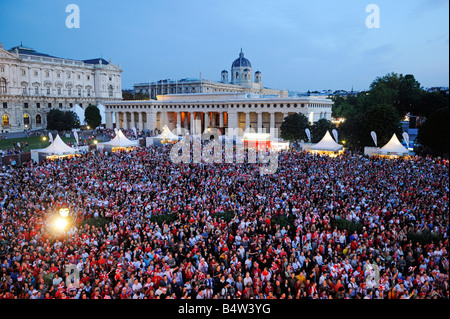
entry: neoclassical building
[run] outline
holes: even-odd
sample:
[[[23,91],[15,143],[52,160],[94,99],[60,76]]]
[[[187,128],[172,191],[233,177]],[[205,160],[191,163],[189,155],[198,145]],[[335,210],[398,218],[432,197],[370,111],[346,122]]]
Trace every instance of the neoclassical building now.
[[[239,57],[232,62],[231,69],[231,78],[227,70],[222,70],[220,76],[221,81],[219,82],[201,79],[188,78],[177,80],[164,79],[149,83],[138,83],[134,85],[134,92],[145,94],[154,100],[158,95],[175,94],[204,93],[231,92],[253,93],[257,94],[268,95],[288,96],[288,92],[284,90],[277,90],[264,87],[262,81],[262,75],[260,71],[253,72],[251,62],[246,58],[241,50]]]
[[[179,128],[187,129],[194,134],[204,133],[207,128],[217,128],[224,134],[226,128],[239,128],[244,131],[248,129],[252,131],[269,133],[271,128],[279,129],[284,118],[293,113],[303,113],[309,120],[311,124],[323,118],[331,121],[332,100],[324,97],[284,97],[235,92],[221,92],[217,93],[202,93],[158,95],[156,100],[128,100],[109,102],[105,102],[106,127],[129,129],[135,127],[140,130],[162,129],[165,124],[172,130]]]
[[[51,108],[70,109],[76,104],[84,108],[91,104],[98,105],[110,101],[122,100],[121,75],[122,70],[117,66],[101,58],[82,60],[78,60],[55,57],[20,45],[6,51],[0,43],[0,131],[7,132],[46,128],[46,115]]]

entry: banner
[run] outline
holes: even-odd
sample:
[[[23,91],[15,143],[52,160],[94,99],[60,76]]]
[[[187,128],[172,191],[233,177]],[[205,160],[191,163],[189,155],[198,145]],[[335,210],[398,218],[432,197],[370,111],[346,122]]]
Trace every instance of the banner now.
[[[336,129],[334,129],[333,128],[332,133],[334,137],[336,142],[338,142],[338,133]]]
[[[53,137],[51,133],[49,133],[49,142],[52,143],[53,141]]]
[[[307,128],[306,127],[305,132],[308,138],[308,142],[311,142],[311,134],[309,128]]]
[[[377,145],[377,136],[375,132],[373,131],[370,133],[375,144],[376,147]]]
[[[402,135],[406,144],[406,147],[409,148],[409,134],[407,132],[403,132],[403,133]]]
[[[133,127],[132,129],[134,133],[136,138],[138,138],[138,136],[137,132],[136,127]]]

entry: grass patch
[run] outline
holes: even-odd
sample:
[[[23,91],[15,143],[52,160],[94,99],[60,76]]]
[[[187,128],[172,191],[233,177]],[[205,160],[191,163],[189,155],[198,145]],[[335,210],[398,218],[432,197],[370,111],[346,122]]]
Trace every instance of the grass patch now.
[[[293,228],[294,226],[294,222],[296,218],[294,215],[290,214],[289,216],[283,215],[272,217],[271,222],[272,226],[274,225],[278,225],[282,227],[285,227],[290,226],[290,228]]]
[[[443,236],[439,234],[430,232],[431,231],[426,231],[424,232],[408,232],[407,235],[407,239],[408,241],[412,241],[413,244],[419,243],[423,246],[424,246],[431,243],[435,243],[435,244],[442,240],[443,240]]]
[[[105,228],[105,226],[112,222],[112,218],[106,217],[92,217],[81,222],[80,225],[81,226],[87,225],[91,226],[95,226],[97,228]]]
[[[344,219],[333,219],[330,224],[332,228],[336,227],[339,230],[347,230],[348,234],[352,234],[356,231],[358,233],[362,233],[363,227],[364,226],[360,223],[351,221]]]
[[[17,143],[28,143],[28,146],[23,148],[24,151],[28,151],[34,149],[39,149],[44,148],[50,145],[49,140],[43,141],[41,136],[34,136],[32,137],[16,138],[12,138],[4,139],[0,140],[0,150],[8,149],[17,148]],[[75,143],[75,137],[65,137],[61,136],[61,139],[66,143]],[[88,144],[92,144],[94,142],[87,139]]]

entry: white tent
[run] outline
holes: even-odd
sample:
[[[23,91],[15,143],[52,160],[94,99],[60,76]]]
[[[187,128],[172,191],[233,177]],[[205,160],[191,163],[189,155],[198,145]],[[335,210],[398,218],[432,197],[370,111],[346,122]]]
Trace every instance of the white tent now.
[[[159,136],[154,137],[155,139],[168,140],[178,140],[179,138],[176,134],[172,133],[172,131],[167,127],[169,126],[165,125],[164,126],[162,130],[161,134],[157,135]]]
[[[37,149],[31,150],[31,157],[33,161],[38,162],[39,162],[39,155],[41,154],[45,156],[62,156],[74,154],[80,151],[69,146],[60,138],[59,133],[55,138],[53,142],[47,147],[42,149]]]
[[[43,149],[39,149],[33,150],[41,153],[51,155],[61,155],[74,154],[77,150],[69,146],[60,138],[59,134],[57,134],[57,135],[52,143],[47,147]]]
[[[310,149],[316,151],[329,151],[334,152],[339,151],[343,149],[343,145],[339,144],[336,142],[334,140],[328,130],[322,139],[322,140],[317,143],[312,145]]]
[[[400,156],[409,155],[409,153],[408,149],[401,144],[395,133],[394,133],[392,137],[388,143],[378,150],[375,153],[379,155],[393,155]]]
[[[77,104],[76,103],[72,109],[72,111],[76,113],[77,114],[80,121],[80,125],[83,125],[85,121],[85,111],[82,107]]]
[[[106,123],[105,106],[101,104],[98,104],[97,106],[100,112],[101,118],[101,124],[106,124]]]
[[[131,140],[126,137],[123,133],[122,130],[118,130],[118,131],[115,137],[111,140],[107,142],[97,144],[99,145],[103,145],[105,147],[113,147],[111,148],[120,147],[131,147],[138,146],[138,140]]]

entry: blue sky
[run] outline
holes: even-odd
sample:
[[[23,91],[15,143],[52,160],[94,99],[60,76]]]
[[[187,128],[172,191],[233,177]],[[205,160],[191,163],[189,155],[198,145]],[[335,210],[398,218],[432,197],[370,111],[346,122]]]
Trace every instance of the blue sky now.
[[[54,56],[77,59],[87,59],[101,56],[122,67],[122,88],[132,88],[134,83],[168,78],[173,79],[202,76],[211,80],[220,80],[220,72],[224,69],[230,70],[232,61],[237,57],[241,48],[252,64],[254,71],[261,70],[263,84],[268,87],[298,91],[330,89],[365,90],[376,77],[392,72],[414,75],[423,87],[449,86],[449,0],[398,0],[394,1],[362,0],[337,1],[333,0],[228,0],[224,1],[204,0],[133,0],[127,1],[107,0],[0,0],[0,40],[7,49],[20,44]],[[80,29],[66,28],[66,5],[74,3],[80,7]],[[380,7],[380,28],[366,28],[366,6],[373,3]]]

